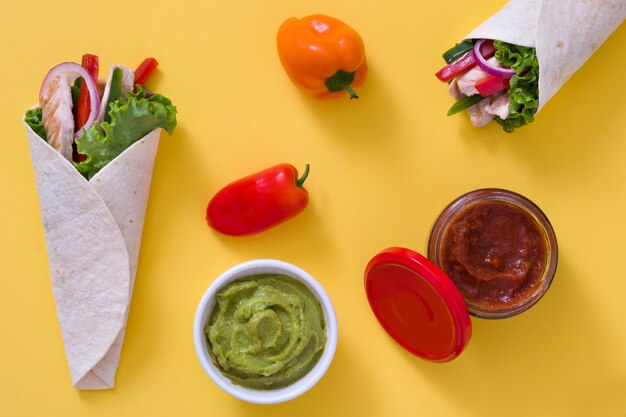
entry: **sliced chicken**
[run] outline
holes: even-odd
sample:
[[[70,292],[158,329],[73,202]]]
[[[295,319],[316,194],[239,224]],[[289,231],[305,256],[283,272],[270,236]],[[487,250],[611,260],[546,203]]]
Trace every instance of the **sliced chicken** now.
[[[504,120],[508,118],[510,114],[509,107],[509,93],[504,93],[493,99],[493,101],[486,107],[486,111],[491,114],[495,116],[499,116],[500,118]]]
[[[470,117],[470,121],[474,127],[482,127],[492,121],[493,115],[488,112],[487,108],[491,103],[491,98],[487,97],[476,104],[468,108],[467,111]]]
[[[479,94],[478,90],[475,88],[475,84],[479,81],[487,77],[489,75],[477,66],[456,78],[457,87],[462,94],[469,96]]]
[[[134,86],[134,71],[127,67],[120,65],[115,64],[111,66],[108,78],[105,86],[104,91],[101,96],[101,100],[100,111],[98,121],[102,121],[104,117],[105,111],[109,111],[106,106],[110,92],[112,78],[114,69],[118,68],[122,69],[123,73],[121,87],[121,96],[132,90]]]
[[[455,78],[457,85],[458,90],[463,94],[469,96],[479,93],[475,87],[475,84],[479,81],[485,78],[489,75],[483,70],[478,66],[476,66],[471,69]],[[494,66],[499,65],[495,57],[487,59],[487,62]]]
[[[467,109],[472,125],[478,127],[482,127],[491,122],[494,116],[498,116],[502,119],[506,119],[510,115],[508,106],[509,102],[509,97],[507,92],[496,97],[490,97],[483,100]],[[465,96],[470,96],[480,94],[475,87],[476,83],[489,76],[487,73],[478,66],[476,66],[455,78],[451,83],[448,89],[449,93],[457,100]],[[491,65],[495,66],[499,65],[495,57],[492,57],[487,60]]]
[[[451,96],[456,100],[458,100],[463,97],[463,95],[460,91],[458,87],[458,83],[456,78],[454,79],[453,79],[449,86],[448,91]]]
[[[71,82],[68,76],[64,75],[59,75],[49,83],[47,88],[39,98],[39,103],[42,109],[42,115],[43,123],[47,138],[49,144],[68,160],[72,160],[72,145],[74,141],[74,119],[72,111],[73,105],[71,91]]]

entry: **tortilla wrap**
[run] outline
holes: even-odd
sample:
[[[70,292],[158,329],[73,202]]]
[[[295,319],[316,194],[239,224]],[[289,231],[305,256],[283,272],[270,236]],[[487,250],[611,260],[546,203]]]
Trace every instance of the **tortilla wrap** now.
[[[466,36],[466,39],[492,39],[518,45],[536,48],[539,70],[539,99],[538,112],[551,99],[565,83],[590,57],[626,18],[626,0],[511,0],[505,6]]]
[[[26,128],[39,198],[47,248],[52,286],[61,331],[73,386],[78,389],[112,389],[121,351],[137,267],[139,251],[154,162],[161,129],[156,129],[140,139],[102,169],[88,182],[74,166],[25,124]]]

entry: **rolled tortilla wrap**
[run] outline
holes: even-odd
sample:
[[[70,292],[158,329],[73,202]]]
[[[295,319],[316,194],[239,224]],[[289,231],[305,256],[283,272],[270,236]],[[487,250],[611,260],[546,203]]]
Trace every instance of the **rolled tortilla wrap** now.
[[[105,389],[113,387],[115,375],[119,362],[137,266],[139,250],[154,161],[158,146],[160,129],[156,129],[132,145],[88,181],[78,172],[74,166],[25,124],[26,128],[39,198],[48,255],[52,287],[72,383],[76,389]]]
[[[491,39],[528,47],[535,47],[539,66],[539,99],[538,112],[565,83],[590,57],[626,18],[626,0],[511,0],[504,7],[467,35],[465,39]]]

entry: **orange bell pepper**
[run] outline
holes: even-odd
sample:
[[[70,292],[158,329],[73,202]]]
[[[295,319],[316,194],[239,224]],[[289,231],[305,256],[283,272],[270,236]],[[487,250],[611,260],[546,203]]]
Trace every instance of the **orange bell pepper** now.
[[[337,98],[349,93],[351,99],[359,97],[353,89],[360,86],[365,82],[367,74],[367,64],[363,40],[358,33],[345,23],[335,18],[319,14],[298,19],[294,17],[288,19],[280,26],[277,36],[277,45],[279,58],[291,81],[302,90],[320,100],[327,100]]]

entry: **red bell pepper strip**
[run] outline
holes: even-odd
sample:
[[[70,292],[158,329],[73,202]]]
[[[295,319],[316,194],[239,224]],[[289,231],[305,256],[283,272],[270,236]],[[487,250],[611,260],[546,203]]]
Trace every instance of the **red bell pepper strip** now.
[[[81,83],[75,116],[75,131],[80,130],[88,120],[91,109],[89,92],[85,83]],[[99,63],[98,56],[90,54],[84,54],[82,58],[82,65],[86,70],[97,85],[98,81],[99,67]],[[73,142],[73,160],[76,162],[81,162],[86,159],[85,155],[79,154],[77,151],[76,144]]]
[[[157,67],[159,62],[154,58],[146,58],[137,68],[134,72],[134,84],[136,85],[138,84],[145,87],[148,80]]]
[[[305,209],[309,199],[308,192],[303,188],[303,184],[308,175],[309,165],[307,164],[303,174],[299,179],[296,168],[289,164],[280,164],[235,181],[229,184],[216,193],[207,206],[206,219],[210,227],[219,232],[231,236],[243,236],[255,234],[273,227],[294,217]]]
[[[75,131],[77,131],[83,127],[89,116],[91,108],[90,107],[90,99],[88,90],[85,84],[81,84],[77,107],[75,123]],[[97,85],[98,81],[99,65],[98,57],[96,55],[84,54],[82,58],[82,65],[87,71]]]
[[[474,67],[476,64],[471,51],[463,55],[459,58],[444,67],[435,74],[437,78],[444,82],[448,81],[469,70]],[[487,40],[481,45],[480,51],[482,56],[487,59],[493,56],[496,50],[491,40]]]
[[[501,91],[509,87],[509,78],[505,78],[499,77],[492,75],[490,75],[483,79],[482,79],[475,84],[475,87],[482,97],[487,97],[493,94]]]

